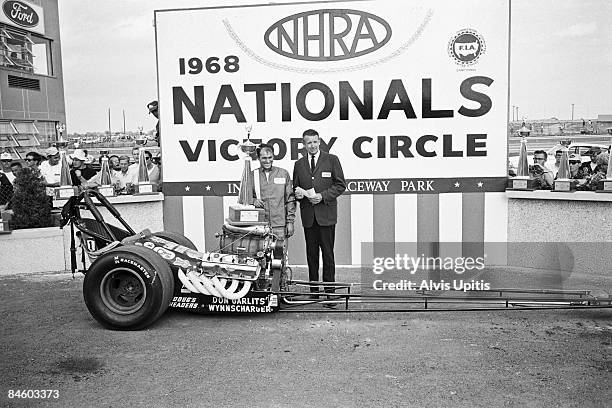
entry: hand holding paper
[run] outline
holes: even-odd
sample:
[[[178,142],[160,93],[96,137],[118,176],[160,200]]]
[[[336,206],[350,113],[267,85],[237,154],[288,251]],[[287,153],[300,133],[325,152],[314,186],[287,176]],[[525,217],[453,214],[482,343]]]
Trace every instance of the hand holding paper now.
[[[316,197],[316,193],[313,187],[307,190],[305,190],[299,186],[295,188],[295,193],[297,198],[300,199],[304,197],[311,199],[312,198]]]

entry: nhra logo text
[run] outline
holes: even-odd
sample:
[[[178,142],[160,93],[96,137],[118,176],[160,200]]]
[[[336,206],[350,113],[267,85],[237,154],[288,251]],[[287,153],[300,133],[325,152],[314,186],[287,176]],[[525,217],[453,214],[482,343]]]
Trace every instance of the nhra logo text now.
[[[268,28],[264,35],[264,40],[267,46],[273,51],[288,58],[311,61],[334,61],[358,57],[375,51],[383,46],[390,40],[392,31],[390,25],[383,19],[373,14],[357,10],[341,9],[329,9],[325,10],[316,10],[294,14],[278,21]]]

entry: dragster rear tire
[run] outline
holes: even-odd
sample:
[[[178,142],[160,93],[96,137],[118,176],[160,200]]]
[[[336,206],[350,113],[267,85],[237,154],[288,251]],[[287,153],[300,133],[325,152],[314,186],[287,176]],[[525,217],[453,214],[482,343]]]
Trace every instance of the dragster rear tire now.
[[[151,235],[153,235],[173,242],[193,250],[197,251],[196,246],[186,237],[178,233],[166,231],[159,231],[161,232],[156,232]]]
[[[167,310],[174,291],[174,281],[170,267],[157,253],[147,248],[139,246],[124,246],[107,252],[95,260],[84,277],[83,293],[86,306],[94,318],[106,328],[116,330],[139,330],[145,328],[155,322]]]

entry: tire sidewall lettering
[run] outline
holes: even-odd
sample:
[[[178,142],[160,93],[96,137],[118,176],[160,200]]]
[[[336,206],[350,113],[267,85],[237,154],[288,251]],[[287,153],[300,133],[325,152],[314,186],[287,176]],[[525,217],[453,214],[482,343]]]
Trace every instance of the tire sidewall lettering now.
[[[143,265],[139,262],[135,260],[126,258],[120,255],[115,255],[113,259],[115,266],[124,266],[128,268],[133,267],[140,271],[148,281],[152,284],[155,280],[156,275],[155,271],[151,272],[147,267]]]

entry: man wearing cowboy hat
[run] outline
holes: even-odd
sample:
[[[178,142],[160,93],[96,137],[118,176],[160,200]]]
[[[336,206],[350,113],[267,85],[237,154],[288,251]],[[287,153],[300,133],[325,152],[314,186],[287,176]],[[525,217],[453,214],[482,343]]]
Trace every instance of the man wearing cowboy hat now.
[[[70,171],[73,186],[79,186],[82,184],[86,184],[87,181],[95,176],[96,172],[92,169],[86,166],[85,164],[87,157],[84,151],[80,149],[78,149],[70,156],[72,160],[72,168]]]
[[[44,178],[47,188],[47,195],[53,196],[55,190],[51,187],[56,187],[60,185],[61,173],[60,153],[58,149],[52,146],[44,150],[48,160],[42,162],[39,167],[40,173]],[[26,161],[29,159],[26,156]]]
[[[0,155],[0,173],[3,173],[8,179],[11,184],[14,182],[15,177],[11,170],[11,164],[13,161],[11,154],[7,152],[5,152]]]

